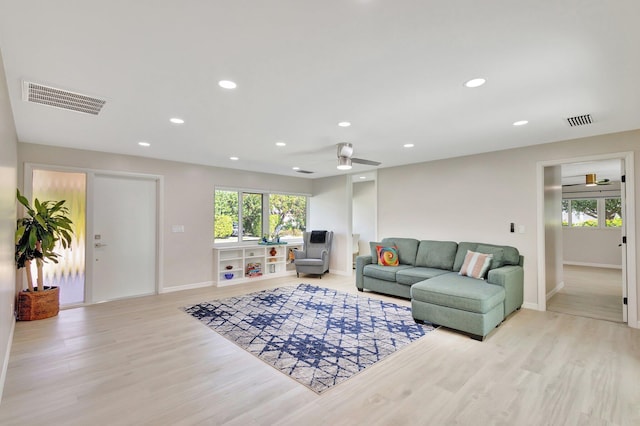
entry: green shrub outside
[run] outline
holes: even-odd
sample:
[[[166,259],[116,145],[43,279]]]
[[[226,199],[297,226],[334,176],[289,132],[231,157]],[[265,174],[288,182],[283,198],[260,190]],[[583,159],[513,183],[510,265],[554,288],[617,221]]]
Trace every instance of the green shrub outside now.
[[[231,216],[221,215],[216,215],[214,221],[214,238],[227,238],[232,234],[233,230],[233,222]]]

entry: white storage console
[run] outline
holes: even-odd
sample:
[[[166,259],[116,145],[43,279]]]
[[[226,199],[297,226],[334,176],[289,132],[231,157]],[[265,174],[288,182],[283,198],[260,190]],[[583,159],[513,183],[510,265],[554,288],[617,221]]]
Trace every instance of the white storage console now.
[[[217,286],[233,285],[252,280],[264,279],[291,274],[296,271],[292,261],[293,257],[289,251],[302,248],[302,243],[289,243],[274,245],[263,245],[257,244],[217,247],[213,247],[214,259],[214,279]]]

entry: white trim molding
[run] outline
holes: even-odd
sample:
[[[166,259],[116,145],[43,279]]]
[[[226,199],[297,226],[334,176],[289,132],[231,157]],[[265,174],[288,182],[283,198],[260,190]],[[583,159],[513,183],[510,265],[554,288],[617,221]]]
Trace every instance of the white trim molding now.
[[[170,293],[179,291],[195,289],[207,287],[214,287],[214,281],[204,281],[206,282],[195,283],[177,286],[165,287],[160,290],[160,294],[166,293]]]

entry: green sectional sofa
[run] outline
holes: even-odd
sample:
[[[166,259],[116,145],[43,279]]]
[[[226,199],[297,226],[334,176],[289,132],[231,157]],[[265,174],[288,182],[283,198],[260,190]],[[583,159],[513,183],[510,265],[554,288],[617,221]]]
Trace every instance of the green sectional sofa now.
[[[386,238],[379,242],[371,242],[371,256],[359,256],[356,260],[356,285],[359,291],[367,290],[411,299],[413,317],[418,322],[428,322],[465,332],[480,341],[510,314],[521,307],[523,300],[523,258],[515,247],[480,243],[424,240],[406,238]],[[492,255],[488,272],[482,280],[459,274],[468,251]],[[376,246],[396,247],[398,266],[379,266],[376,251]]]

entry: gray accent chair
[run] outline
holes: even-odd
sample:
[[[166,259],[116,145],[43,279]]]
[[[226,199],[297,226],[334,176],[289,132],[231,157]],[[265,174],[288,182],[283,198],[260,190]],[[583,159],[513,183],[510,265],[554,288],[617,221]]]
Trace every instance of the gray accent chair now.
[[[295,257],[294,263],[298,278],[300,273],[320,275],[320,279],[324,273],[329,272],[329,263],[333,232],[331,231],[326,231],[324,242],[320,243],[311,242],[312,232],[303,232],[303,240],[304,244],[303,249],[294,251]]]

